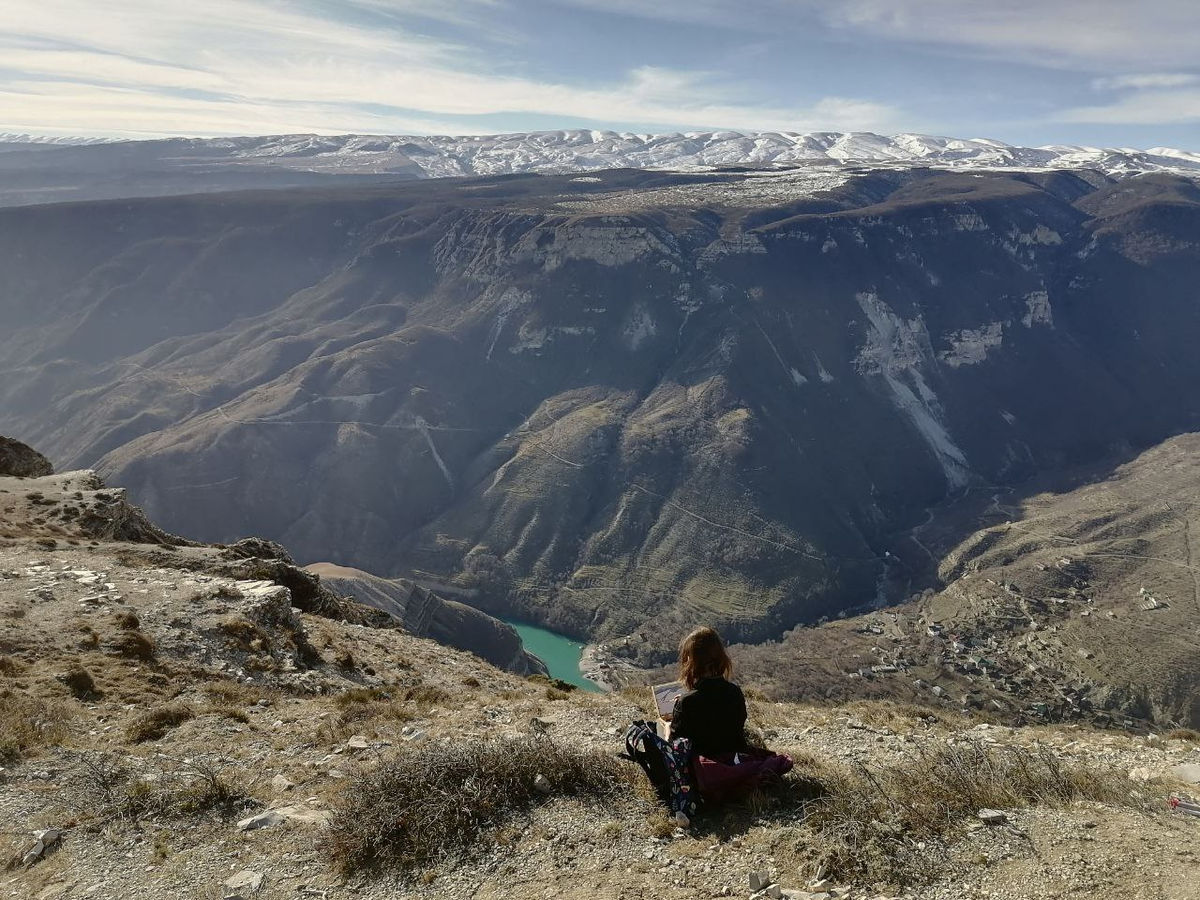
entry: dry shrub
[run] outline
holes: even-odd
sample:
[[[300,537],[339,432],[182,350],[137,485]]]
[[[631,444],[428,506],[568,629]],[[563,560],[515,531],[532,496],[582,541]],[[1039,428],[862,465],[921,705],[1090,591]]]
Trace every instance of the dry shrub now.
[[[39,699],[5,690],[0,690],[0,763],[10,763],[40,748],[59,744],[68,736],[73,713],[69,706],[65,704]]]
[[[1189,728],[1179,728],[1171,731],[1166,734],[1167,739],[1171,739],[1189,741],[1195,743],[1200,743],[1200,731]]]
[[[494,829],[551,797],[567,796],[598,801],[633,795],[633,768],[609,754],[564,746],[542,736],[412,748],[374,769],[354,778],[336,803],[327,835],[327,849],[337,867],[345,873],[367,867],[419,868],[447,855],[468,853],[485,830]],[[540,773],[550,783],[548,793],[538,792],[534,782]]]
[[[123,629],[134,630],[139,629],[141,624],[139,619],[134,613],[126,611],[120,613],[115,616],[115,621],[118,627]]]
[[[129,763],[109,754],[89,754],[82,757],[67,778],[65,787],[71,803],[85,820],[97,825],[117,821],[137,822],[145,818],[183,818],[213,811],[228,818],[242,812],[254,803],[241,783],[224,775],[218,768],[201,760],[178,760],[162,756],[156,756],[150,770],[135,772]]]
[[[159,739],[169,730],[193,718],[195,714],[191,707],[181,703],[170,703],[149,711],[137,717],[126,727],[125,734],[126,740],[131,743],[138,743]]]
[[[1079,800],[1144,807],[1145,803],[1131,791],[1129,781],[1119,774],[1063,762],[1047,750],[988,748],[973,744],[959,744],[920,752],[916,758],[888,768],[829,767],[811,762],[798,766],[820,790],[821,796],[805,804],[805,821],[798,833],[797,849],[820,876],[869,883],[909,884],[936,877],[938,864],[934,854],[918,848],[919,842],[940,840],[983,808],[1009,809],[1037,805],[1059,805]]]
[[[9,656],[5,655],[0,657],[0,675],[11,677],[18,675],[25,669],[24,664]]]

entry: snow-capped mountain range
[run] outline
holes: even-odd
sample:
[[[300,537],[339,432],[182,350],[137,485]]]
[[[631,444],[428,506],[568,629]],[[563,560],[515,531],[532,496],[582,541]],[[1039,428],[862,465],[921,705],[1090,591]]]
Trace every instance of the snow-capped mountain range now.
[[[1115,175],[1161,170],[1200,173],[1200,153],[1160,147],[1147,150],[1060,145],[1021,147],[990,139],[962,139],[913,134],[885,136],[872,133],[696,132],[651,135],[591,130],[564,130],[483,136],[439,136],[299,135],[104,143],[97,152],[137,143],[149,150],[156,146],[180,163],[228,161],[305,171],[345,174],[402,173],[427,177],[580,171],[613,168],[690,169],[745,165],[928,165],[937,167],[998,169],[1027,168],[1091,168]],[[72,141],[64,138],[41,139],[0,134],[0,142],[44,141],[59,146]]]

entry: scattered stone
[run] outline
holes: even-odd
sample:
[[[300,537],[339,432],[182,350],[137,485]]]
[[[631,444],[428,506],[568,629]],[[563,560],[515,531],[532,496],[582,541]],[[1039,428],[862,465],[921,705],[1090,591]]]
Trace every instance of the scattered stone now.
[[[543,774],[540,773],[536,775],[533,786],[537,792],[544,794],[550,794],[553,789],[551,784],[549,781]]]
[[[280,824],[286,820],[279,810],[267,810],[237,822],[237,826],[240,831],[249,831]]]
[[[756,871],[752,871],[747,874],[748,885],[751,892],[756,893],[765,889],[770,882],[766,875]]]
[[[772,900],[783,900],[783,892],[781,888],[778,884],[772,884],[767,887],[765,891],[766,896]]]
[[[264,878],[263,874],[249,869],[245,869],[232,876],[224,882],[225,891],[223,896],[224,900],[249,900],[250,897],[261,889]]]
[[[41,859],[49,849],[57,845],[61,837],[61,830],[54,828],[47,828],[33,833],[34,845],[22,855],[22,863],[27,866],[31,865]]]
[[[290,791],[296,786],[295,783],[281,774],[277,774],[272,780],[271,784],[273,790],[277,793],[284,793]]]
[[[315,809],[297,805],[280,807],[272,811],[277,813],[284,819],[290,822],[313,825],[326,825],[332,817],[331,813],[325,810]]]
[[[354,751],[360,751],[368,749],[370,745],[365,736],[361,735],[355,735],[348,739],[345,745],[346,749]]]
[[[999,810],[985,808],[978,811],[978,819],[984,824],[990,826],[998,826],[1007,823],[1007,815],[1003,812]]]

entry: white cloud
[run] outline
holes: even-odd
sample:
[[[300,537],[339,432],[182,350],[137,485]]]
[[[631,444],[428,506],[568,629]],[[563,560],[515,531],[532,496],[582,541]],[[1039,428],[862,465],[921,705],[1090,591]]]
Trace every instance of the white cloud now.
[[[1197,64],[1197,37],[1200,33],[1200,4],[1192,0],[1001,0],[756,0],[752,4],[722,0],[555,0],[560,4],[647,18],[726,27],[782,36],[809,36],[818,25],[856,37],[870,36],[883,42],[942,48],[963,55],[977,54],[1055,68],[1075,68],[1087,71],[1149,67],[1191,67]]]
[[[464,24],[472,11],[496,0],[453,6],[425,0],[351,0],[358,11],[388,15],[388,27],[318,15],[265,0],[205,0],[168,6],[152,0],[128,0],[101,8],[89,0],[19,1],[0,34],[0,69],[15,73],[0,91],[0,130],[63,131],[115,134],[176,133],[201,135],[285,131],[444,132],[480,130],[454,118],[517,113],[686,128],[714,127],[746,130],[885,129],[897,119],[892,108],[861,99],[828,97],[810,105],[783,106],[753,101],[751,88],[737,89],[709,73],[643,66],[609,82],[585,86],[486,71],[470,65],[478,55],[452,40],[432,40],[403,28],[405,12]]]
[[[1200,83],[1200,75],[1180,72],[1178,73],[1161,73],[1129,74],[1112,77],[1098,78],[1093,81],[1093,87],[1098,90],[1151,89],[1167,89],[1187,86]]]
[[[1155,90],[1135,91],[1124,95],[1114,103],[1074,108],[1067,110],[1059,116],[1061,121],[1080,123],[1136,125],[1179,125],[1200,123],[1200,89],[1183,89],[1179,90]]]
[[[971,2],[967,0],[809,0],[831,25],[867,32],[887,39],[979,50],[996,56],[1052,67],[1120,69],[1133,65],[1194,67],[1197,59],[1197,36],[1200,32],[1200,5],[1191,0],[1145,0],[1139,3],[1120,0],[1010,0],[1002,2]]]

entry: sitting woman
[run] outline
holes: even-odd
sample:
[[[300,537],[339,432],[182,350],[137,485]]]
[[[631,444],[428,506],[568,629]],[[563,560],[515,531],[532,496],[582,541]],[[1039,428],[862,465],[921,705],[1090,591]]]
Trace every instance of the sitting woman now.
[[[732,663],[718,633],[708,626],[694,629],[680,645],[680,678],[687,691],[676,700],[670,723],[671,741],[686,737],[690,743],[692,776],[702,797],[709,803],[720,803],[740,796],[760,786],[764,781],[788,773],[794,764],[788,756],[749,746],[745,733],[747,711],[743,691],[731,681]]]
[[[732,663],[718,633],[705,625],[694,630],[681,642],[679,661],[681,682],[687,691],[676,700],[670,721],[670,736],[672,740],[682,737],[689,738],[694,753],[709,757],[735,753],[747,749],[744,730],[747,718],[745,698],[740,688],[728,680],[732,673]]]

